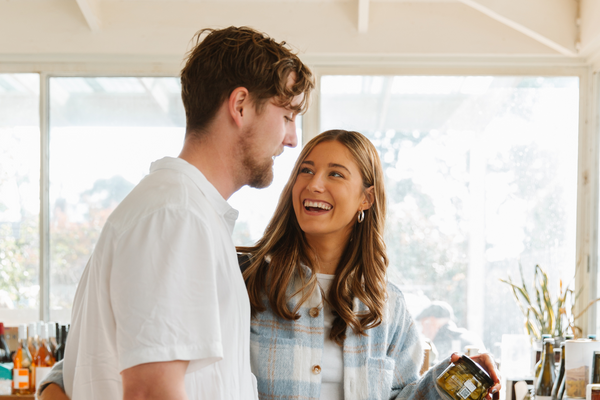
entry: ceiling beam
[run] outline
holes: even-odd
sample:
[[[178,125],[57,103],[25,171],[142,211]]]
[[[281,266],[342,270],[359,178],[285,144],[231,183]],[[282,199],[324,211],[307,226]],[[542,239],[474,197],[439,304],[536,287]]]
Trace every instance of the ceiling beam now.
[[[549,47],[561,54],[568,56],[578,56],[576,47],[577,37],[577,10],[575,2],[555,1],[551,2],[554,8],[548,6],[549,2],[529,2],[529,7],[523,7],[523,2],[488,0],[458,0],[462,3],[515,30]],[[534,28],[529,25],[531,21],[540,24]]]
[[[358,29],[359,33],[367,33],[368,29],[369,15],[369,0],[358,0]]]
[[[88,25],[92,32],[96,32],[100,31],[101,22],[98,14],[98,6],[96,0],[76,0],[77,3]]]

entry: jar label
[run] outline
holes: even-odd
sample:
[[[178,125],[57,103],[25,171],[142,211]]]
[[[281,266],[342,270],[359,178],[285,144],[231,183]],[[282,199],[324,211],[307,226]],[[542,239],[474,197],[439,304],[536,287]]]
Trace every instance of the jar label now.
[[[468,398],[471,394],[476,388],[476,386],[469,380],[467,380],[457,394],[460,397],[464,399]]]
[[[14,369],[13,372],[13,385],[14,389],[29,389],[29,370],[27,369]]]

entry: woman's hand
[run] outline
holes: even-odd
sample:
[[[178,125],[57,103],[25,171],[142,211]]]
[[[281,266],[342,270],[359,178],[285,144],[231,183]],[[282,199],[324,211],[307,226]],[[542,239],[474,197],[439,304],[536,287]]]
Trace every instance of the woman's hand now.
[[[494,384],[489,390],[487,396],[486,394],[486,399],[491,400],[492,398],[492,394],[498,393],[501,388],[500,378],[500,374],[496,367],[496,364],[493,358],[490,354],[485,353],[469,357],[474,361],[478,363],[489,375],[492,380],[493,380]],[[452,353],[451,360],[454,364],[461,356],[456,353]]]
[[[42,393],[38,398],[40,400],[69,400],[68,396],[65,393],[57,384],[51,383],[44,389]]]

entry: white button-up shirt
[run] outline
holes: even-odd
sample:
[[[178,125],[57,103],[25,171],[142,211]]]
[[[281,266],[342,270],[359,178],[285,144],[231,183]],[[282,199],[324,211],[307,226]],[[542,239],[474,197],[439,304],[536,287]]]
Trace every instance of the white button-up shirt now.
[[[216,400],[220,399],[253,400],[257,398],[255,380],[250,371],[249,348],[250,306],[231,236],[238,215],[199,170],[182,159],[164,158],[152,164],[150,172],[132,191],[109,217],[81,279],[74,301],[72,321],[64,363],[64,382],[67,395],[73,400],[114,399],[122,398],[121,370],[145,363],[178,360],[190,360],[186,382],[186,390],[190,399]]]

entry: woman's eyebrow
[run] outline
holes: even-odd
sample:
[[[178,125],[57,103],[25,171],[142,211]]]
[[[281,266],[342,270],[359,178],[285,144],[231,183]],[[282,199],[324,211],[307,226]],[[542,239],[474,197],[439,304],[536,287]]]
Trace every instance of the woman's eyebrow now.
[[[345,170],[350,176],[351,174],[351,173],[348,168],[341,164],[333,163],[329,163],[328,166],[330,168],[340,168]],[[302,164],[307,164],[313,166],[315,165],[313,161],[306,160],[301,163]]]
[[[343,165],[335,163],[330,163],[329,166],[331,168],[341,168],[345,170],[351,175],[351,173],[348,168],[347,168]]]

